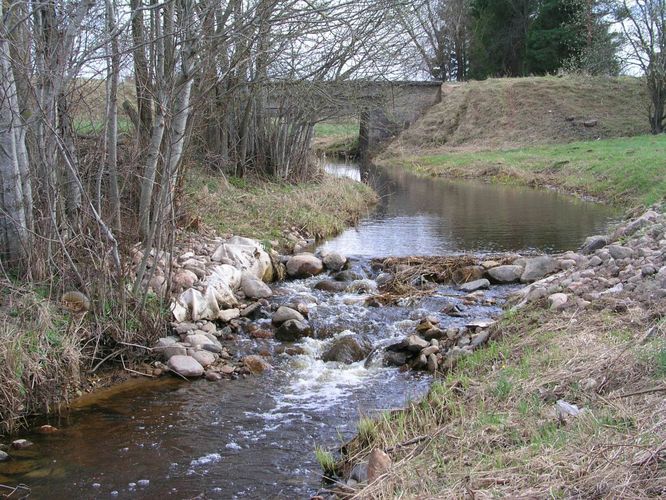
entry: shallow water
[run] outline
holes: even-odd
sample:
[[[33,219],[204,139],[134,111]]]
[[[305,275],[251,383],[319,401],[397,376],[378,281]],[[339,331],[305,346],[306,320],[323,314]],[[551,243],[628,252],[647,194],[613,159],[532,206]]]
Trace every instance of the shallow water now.
[[[616,212],[606,206],[576,199],[560,193],[522,187],[418,177],[402,170],[367,167],[363,169],[354,164],[328,163],[325,170],[335,175],[365,179],[382,196],[378,209],[356,227],[347,230],[323,246],[328,249],[338,251],[346,255],[361,255],[371,257],[421,255],[442,255],[467,252],[559,252],[577,248],[587,236],[602,232]]]
[[[319,277],[276,285],[274,302],[317,299],[318,306],[312,306],[310,320],[320,338],[303,340],[303,356],[274,355],[275,370],[264,375],[214,383],[201,380],[189,383],[170,378],[129,385],[88,398],[88,403],[60,419],[50,419],[61,431],[51,435],[26,435],[36,446],[12,454],[11,462],[0,464],[0,484],[29,484],[35,498],[191,498],[201,494],[206,498],[304,498],[314,493],[319,485],[320,471],[312,453],[316,445],[333,448],[353,434],[358,416],[404,405],[428,390],[429,376],[399,372],[376,363],[344,365],[323,362],[319,356],[335,336],[362,332],[378,345],[411,332],[419,318],[440,310],[445,303],[459,303],[461,293],[443,286],[434,296],[404,307],[371,308],[363,305],[363,297],[351,294],[329,294],[311,290]],[[606,208],[554,194],[514,188],[448,182],[374,170],[364,171],[351,165],[327,167],[341,175],[365,177],[385,195],[377,213],[323,246],[354,256],[354,270],[367,277],[372,273],[367,257],[418,254],[442,254],[465,251],[530,250],[563,250],[577,247],[583,237],[602,229],[611,214]],[[488,318],[499,313],[498,306],[467,306],[464,319],[439,315],[444,325],[461,325],[472,319]],[[239,354],[275,349],[279,342],[244,339],[238,347]],[[486,294],[500,301],[512,288],[498,286]]]

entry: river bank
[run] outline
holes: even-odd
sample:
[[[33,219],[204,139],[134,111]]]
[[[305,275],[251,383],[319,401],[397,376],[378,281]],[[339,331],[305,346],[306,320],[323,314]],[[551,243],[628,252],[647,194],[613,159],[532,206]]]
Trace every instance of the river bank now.
[[[421,176],[436,176],[455,179],[472,179],[487,182],[528,186],[546,189],[554,189],[586,199],[593,199],[625,208],[650,205],[661,200],[666,192],[666,164],[662,161],[666,150],[666,137],[658,135],[576,142],[565,144],[532,146],[518,149],[495,150],[489,151],[476,148],[456,150],[423,150],[416,152],[401,148],[398,143],[378,158],[377,164],[406,169]]]
[[[131,335],[132,329],[147,328],[145,318],[135,318],[119,326],[113,318],[92,318],[70,313],[50,290],[37,284],[27,285],[5,280],[2,284],[4,299],[1,314],[5,319],[0,330],[0,432],[13,432],[25,426],[29,416],[59,411],[81,395],[114,385],[139,374],[149,377],[155,376],[152,361],[158,357],[150,351],[156,338],[164,336],[171,314],[167,306],[159,301],[158,294],[151,295],[147,311],[156,318],[152,327],[139,335]],[[248,234],[262,241],[266,247],[289,251],[311,244],[314,239],[337,233],[364,215],[376,201],[376,195],[364,184],[322,176],[319,181],[296,185],[279,184],[258,180],[228,180],[198,171],[191,174],[185,188],[189,216],[178,242],[184,253],[188,251],[185,246],[223,234]],[[121,345],[110,363],[101,363],[95,357],[95,340],[88,337],[87,321],[104,321],[108,335],[117,335],[121,340],[129,336],[137,339],[131,353]],[[120,327],[128,330],[115,334]],[[156,282],[155,293],[162,286]]]
[[[571,253],[567,267],[516,292],[499,323],[491,327],[488,346],[462,354],[455,364],[439,365],[439,377],[426,397],[403,410],[389,411],[359,422],[358,435],[341,448],[341,460],[328,468],[343,474],[347,481],[332,494],[342,498],[393,498],[397,494],[422,497],[503,496],[657,497],[666,493],[666,477],[664,473],[666,349],[664,315],[666,308],[666,216],[661,205],[626,222],[607,235],[589,238],[579,253]]]

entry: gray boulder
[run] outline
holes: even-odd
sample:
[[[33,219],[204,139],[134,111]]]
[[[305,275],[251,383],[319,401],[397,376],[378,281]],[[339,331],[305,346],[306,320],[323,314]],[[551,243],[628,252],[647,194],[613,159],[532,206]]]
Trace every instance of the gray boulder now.
[[[300,253],[289,258],[286,265],[287,273],[289,277],[296,278],[305,278],[319,274],[323,271],[323,264],[321,260],[309,253]]]
[[[541,256],[526,260],[525,268],[521,276],[521,282],[526,283],[537,281],[558,270],[559,266],[556,260],[549,256]]]
[[[365,359],[372,349],[372,345],[368,339],[359,335],[345,335],[334,340],[331,345],[322,355],[322,360],[327,362],[332,361],[349,364]]]
[[[272,323],[277,326],[279,326],[287,321],[292,320],[300,321],[301,322],[305,322],[305,319],[302,314],[295,310],[291,308],[284,306],[280,306],[277,310],[272,317]]]
[[[324,255],[322,259],[324,266],[328,269],[332,271],[341,271],[347,263],[347,258],[340,254],[336,252],[329,252]]]
[[[306,322],[293,319],[290,319],[280,325],[275,334],[275,338],[280,341],[293,342],[303,337],[312,336],[312,329]]]
[[[195,359],[200,364],[205,368],[213,364],[217,360],[217,356],[213,353],[206,350],[202,350],[198,351],[194,351],[190,356]]]
[[[386,351],[384,355],[383,361],[385,365],[392,366],[401,366],[406,364],[408,358],[406,352]]]
[[[346,282],[358,280],[363,278],[359,274],[351,270],[345,270],[337,273],[332,277],[337,281]]]
[[[167,365],[169,369],[185,377],[201,377],[204,373],[204,368],[196,359],[190,356],[182,355],[176,355],[169,358]]]
[[[616,260],[619,260],[631,257],[634,253],[632,249],[630,248],[619,245],[609,245],[607,248],[612,258]]]
[[[250,272],[244,271],[242,274],[240,287],[245,296],[250,299],[254,299],[267,298],[272,296],[272,291],[270,287]]]
[[[459,289],[464,292],[469,293],[479,290],[484,289],[488,289],[490,285],[489,280],[485,279],[480,279],[459,285]]]
[[[513,283],[519,281],[523,272],[523,267],[516,265],[501,265],[488,270],[487,273],[491,280],[497,283]]]

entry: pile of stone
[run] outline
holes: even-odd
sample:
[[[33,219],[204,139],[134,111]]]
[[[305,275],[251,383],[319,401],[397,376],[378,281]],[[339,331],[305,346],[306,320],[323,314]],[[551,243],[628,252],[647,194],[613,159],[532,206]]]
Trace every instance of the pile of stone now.
[[[220,338],[233,338],[233,334],[245,330],[252,338],[263,339],[275,337],[279,341],[292,342],[312,334],[312,329],[307,320],[307,306],[298,303],[292,307],[280,306],[271,314],[268,299],[274,294],[268,284],[275,276],[286,275],[292,278],[305,278],[319,274],[325,270],[339,271],[347,264],[347,259],[336,253],[323,253],[320,258],[307,252],[285,257],[268,254],[257,241],[236,236],[225,239],[216,238],[206,243],[191,247],[198,251],[186,251],[170,262],[174,270],[173,289],[175,295],[171,303],[173,335],[159,339],[153,350],[167,364],[157,366],[152,375],[169,371],[187,378],[205,376],[212,381],[226,377],[235,377],[243,373],[259,373],[271,368],[263,356],[248,356],[234,361],[232,354],[220,343]],[[157,276],[163,276],[172,256],[162,253],[157,260],[151,257],[150,265],[154,266],[151,281]],[[251,320],[270,317],[274,330],[257,327]],[[140,262],[143,256],[136,252],[135,263]]]
[[[568,252],[558,257],[560,271],[545,278],[536,281],[519,291],[512,300],[514,307],[520,308],[531,302],[541,301],[553,309],[560,310],[571,308],[601,307],[622,308],[659,303],[663,304],[666,298],[666,216],[661,207],[655,207],[640,216],[618,227],[612,234],[589,237],[578,252]]]
[[[491,335],[493,321],[474,321],[460,328],[453,327],[441,329],[437,318],[429,316],[420,320],[414,333],[409,335],[399,342],[386,347],[384,355],[384,364],[391,366],[398,366],[403,370],[426,370],[431,372],[446,371],[451,369],[460,358],[470,354],[476,349],[487,342]]]

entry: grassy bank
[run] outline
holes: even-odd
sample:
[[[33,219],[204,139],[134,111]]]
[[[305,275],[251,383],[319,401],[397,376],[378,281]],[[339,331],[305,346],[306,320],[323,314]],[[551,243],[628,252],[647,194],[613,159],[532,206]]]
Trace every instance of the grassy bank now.
[[[545,187],[555,187],[574,194],[589,196],[620,206],[648,205],[664,198],[666,194],[666,136],[645,135],[636,137],[577,142],[566,144],[546,145],[507,150],[483,151],[455,151],[419,154],[399,153],[394,150],[378,159],[378,163],[405,168],[421,175],[479,179],[495,182]]]
[[[301,233],[310,237],[323,238],[337,233],[359,220],[377,200],[375,193],[366,185],[349,180],[324,176],[320,181],[297,184],[276,183],[253,179],[223,178],[197,170],[190,173],[186,187],[189,212],[200,216],[204,223],[221,234],[230,233],[254,238],[264,242],[283,243],[284,230],[294,227]]]
[[[489,498],[493,497],[522,498],[642,498],[662,495],[666,489],[666,473],[664,467],[666,360],[665,322],[654,318],[653,312],[639,309],[622,312],[586,310],[584,322],[574,310],[563,317],[537,307],[514,315],[507,313],[495,333],[495,339],[487,347],[463,359],[452,372],[434,384],[427,397],[404,410],[385,412],[375,419],[362,418],[357,437],[346,446],[346,456],[359,461],[375,447],[390,451],[394,464],[390,471],[360,492],[359,498]],[[578,417],[558,417],[554,409],[556,400],[565,400],[585,409]],[[654,336],[646,340],[645,332],[652,327]]]
[[[350,120],[342,120],[321,122],[315,125],[315,137],[313,145],[313,151],[318,155],[325,155],[330,157],[347,158],[353,158],[357,157],[359,153],[358,149],[359,145],[358,134],[359,136],[359,124],[357,120]]]

